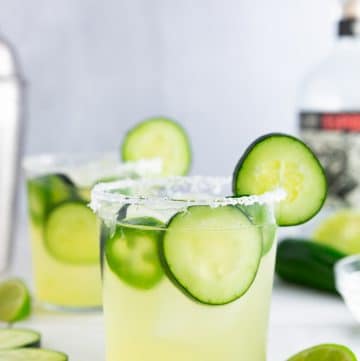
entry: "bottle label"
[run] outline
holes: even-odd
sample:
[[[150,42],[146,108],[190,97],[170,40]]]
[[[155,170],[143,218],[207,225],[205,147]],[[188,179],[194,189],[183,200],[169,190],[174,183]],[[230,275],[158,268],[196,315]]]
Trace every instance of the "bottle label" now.
[[[320,160],[325,170],[329,187],[329,196],[336,201],[340,201],[352,206],[359,206],[360,198],[360,111],[358,112],[328,113],[304,112],[300,112],[300,135],[305,142],[311,147]]]

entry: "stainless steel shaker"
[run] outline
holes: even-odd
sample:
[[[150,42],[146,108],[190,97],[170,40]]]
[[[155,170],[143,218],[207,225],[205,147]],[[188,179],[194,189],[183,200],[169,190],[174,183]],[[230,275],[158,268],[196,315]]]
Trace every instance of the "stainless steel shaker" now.
[[[9,259],[13,233],[15,225],[15,208],[17,189],[19,170],[19,165],[21,146],[21,142],[24,124],[23,120],[24,106],[24,82],[14,50],[10,43],[0,36],[0,272],[6,269]]]

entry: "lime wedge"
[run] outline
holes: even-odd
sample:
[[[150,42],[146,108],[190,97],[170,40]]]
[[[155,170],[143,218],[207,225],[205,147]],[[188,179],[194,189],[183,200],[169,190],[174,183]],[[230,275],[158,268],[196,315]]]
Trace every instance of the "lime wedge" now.
[[[11,279],[4,282],[0,283],[0,321],[11,323],[27,318],[30,314],[31,308],[31,300],[29,292],[25,284],[21,280],[17,279]]]
[[[342,210],[337,212],[324,220],[316,229],[313,235],[314,240],[333,247],[347,254],[355,254],[360,253],[360,211],[350,210]]]
[[[323,344],[321,345],[315,346],[305,350],[295,355],[288,359],[288,361],[357,361],[356,357],[350,349],[345,346],[334,344]]]

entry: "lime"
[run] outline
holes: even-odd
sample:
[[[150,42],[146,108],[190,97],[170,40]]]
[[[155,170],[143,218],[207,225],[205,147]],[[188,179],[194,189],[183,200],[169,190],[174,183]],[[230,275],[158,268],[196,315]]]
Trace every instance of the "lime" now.
[[[334,344],[323,344],[321,345],[315,346],[305,350],[295,355],[288,359],[288,361],[356,361],[357,359],[351,350],[345,346]]]
[[[329,245],[347,254],[353,254],[360,253],[360,211],[350,210],[342,210],[337,212],[324,220],[316,229],[312,237],[318,242]]]
[[[27,318],[29,316],[31,309],[31,300],[29,292],[24,282],[18,279],[11,279],[0,283],[0,321],[11,323]]]

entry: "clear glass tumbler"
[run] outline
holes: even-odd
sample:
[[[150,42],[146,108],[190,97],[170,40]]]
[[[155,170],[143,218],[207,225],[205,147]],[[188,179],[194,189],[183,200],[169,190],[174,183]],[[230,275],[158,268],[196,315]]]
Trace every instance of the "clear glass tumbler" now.
[[[272,288],[276,247],[276,226],[272,204],[280,197],[277,193],[237,198],[227,196],[231,191],[231,180],[227,178],[205,177],[177,177],[173,178],[128,180],[94,186],[91,205],[102,221],[101,244],[103,283],[103,297],[106,329],[107,361],[182,361],[187,360],[200,361],[239,360],[264,361],[266,357],[266,345],[269,308]]]
[[[29,225],[32,249],[33,271],[35,283],[35,297],[42,305],[52,308],[77,311],[95,309],[101,307],[101,285],[99,259],[99,221],[92,211],[88,206],[91,187],[99,181],[104,181],[131,177],[136,178],[150,174],[159,174],[159,163],[155,161],[121,164],[113,155],[95,155],[89,156],[66,154],[64,155],[45,155],[28,157],[24,162],[24,167],[26,172],[29,216]]]

